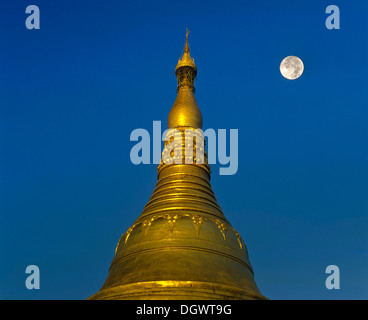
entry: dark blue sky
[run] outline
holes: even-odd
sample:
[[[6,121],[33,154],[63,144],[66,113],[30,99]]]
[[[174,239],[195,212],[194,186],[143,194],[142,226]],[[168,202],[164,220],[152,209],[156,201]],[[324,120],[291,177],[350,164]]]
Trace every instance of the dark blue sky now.
[[[184,48],[185,28],[189,26],[191,53],[198,67],[196,97],[204,118],[204,128],[239,129],[239,170],[235,176],[218,176],[218,166],[213,166],[212,185],[223,211],[247,244],[257,283],[263,294],[271,299],[368,299],[368,147],[368,18],[368,3],[364,1],[279,0],[275,1],[78,1],[18,1],[6,1],[1,5],[0,36],[0,287],[0,299],[85,299],[97,291],[105,280],[118,240],[140,214],[156,184],[156,165],[132,165],[129,156],[133,142],[128,141],[132,129],[143,128],[152,131],[152,120],[165,122],[176,95],[175,65]],[[285,80],[280,74],[278,65],[287,55],[297,55],[305,62],[305,73],[296,81]],[[31,264],[39,265],[41,273],[41,290],[28,291],[25,286],[25,267]],[[326,267],[332,264],[340,266],[342,289],[329,291],[325,288]],[[25,29],[25,8],[30,4],[38,5],[41,12],[41,30]],[[325,8],[331,4],[339,5],[341,12],[341,30],[327,30]]]

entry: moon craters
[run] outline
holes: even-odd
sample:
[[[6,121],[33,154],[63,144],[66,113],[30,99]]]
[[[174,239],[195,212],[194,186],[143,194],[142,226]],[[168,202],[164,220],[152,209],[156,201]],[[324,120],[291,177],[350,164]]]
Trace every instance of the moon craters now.
[[[292,80],[299,78],[302,74],[304,70],[304,65],[301,59],[295,56],[289,56],[285,58],[281,61],[280,67],[280,71],[283,76],[287,79]]]

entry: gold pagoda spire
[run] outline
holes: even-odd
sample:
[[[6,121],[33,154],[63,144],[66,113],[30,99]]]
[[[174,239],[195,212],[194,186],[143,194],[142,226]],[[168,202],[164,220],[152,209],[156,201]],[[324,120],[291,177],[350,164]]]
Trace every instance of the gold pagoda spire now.
[[[177,72],[178,69],[182,67],[188,67],[192,68],[195,72],[196,75],[197,70],[194,60],[190,55],[189,50],[189,45],[188,38],[190,31],[189,32],[187,28],[186,37],[186,41],[183,55],[182,56],[178,61],[178,63],[175,70]]]
[[[141,214],[133,224],[122,236],[117,245],[107,278],[101,289],[89,299],[183,299],[187,300],[212,299],[265,299],[256,285],[246,246],[240,235],[229,223],[217,201],[210,183],[210,169],[204,152],[204,160],[199,163],[193,153],[184,155],[185,160],[192,156],[192,162],[166,164],[163,160],[158,168],[158,179],[156,187]],[[178,94],[169,115],[168,127],[181,135],[188,129],[194,130],[202,127],[202,116],[194,97],[194,81],[197,69],[189,53],[188,36],[187,32],[184,54],[179,61],[175,71],[178,81]],[[165,148],[162,157],[166,157]],[[181,148],[186,149],[184,143]],[[193,148],[200,147],[193,144]]]
[[[177,89],[178,94],[173,106],[169,114],[168,121],[168,127],[171,128],[183,127],[198,128],[202,129],[203,123],[202,115],[195,99],[194,94],[195,90],[194,83],[197,73],[197,68],[192,57],[190,56],[188,40],[189,31],[187,29],[185,47],[183,55],[179,60],[175,70],[178,84]]]

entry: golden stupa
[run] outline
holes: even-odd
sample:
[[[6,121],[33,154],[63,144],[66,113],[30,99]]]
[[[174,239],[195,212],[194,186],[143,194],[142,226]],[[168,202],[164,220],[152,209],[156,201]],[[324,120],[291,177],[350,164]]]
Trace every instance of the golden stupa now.
[[[239,234],[227,220],[218,204],[210,184],[210,169],[205,151],[203,160],[196,159],[196,153],[186,154],[183,147],[182,159],[192,157],[193,164],[165,164],[165,148],[163,153],[161,163],[158,167],[158,180],[155,190],[140,216],[119,240],[106,280],[100,290],[88,299],[185,299],[266,299],[260,292],[256,285],[246,246]],[[194,96],[194,82],[197,72],[196,66],[189,53],[188,36],[187,32],[184,54],[176,66],[175,73],[178,81],[177,96],[168,118],[168,129],[176,129],[184,134],[185,130],[194,130],[202,127],[202,116]],[[193,152],[199,146],[193,144]]]

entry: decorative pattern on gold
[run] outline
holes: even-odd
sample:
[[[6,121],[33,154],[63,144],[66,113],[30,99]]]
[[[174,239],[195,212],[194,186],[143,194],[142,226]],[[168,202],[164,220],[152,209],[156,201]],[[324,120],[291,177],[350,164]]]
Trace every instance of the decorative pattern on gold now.
[[[204,224],[205,218],[201,216],[197,215],[192,215],[191,218],[193,222],[197,232],[197,236],[199,236],[200,231],[203,224]]]
[[[203,225],[205,221],[210,221],[214,222],[217,226],[219,231],[222,235],[224,240],[226,240],[226,234],[229,227],[232,230],[237,238],[239,245],[239,247],[242,251],[243,247],[239,233],[229,224],[226,226],[224,222],[218,219],[214,218],[201,216],[197,214],[177,214],[173,215],[167,214],[161,215],[155,215],[147,219],[138,221],[131,226],[123,235],[119,241],[116,248],[116,252],[122,238],[125,238],[124,244],[127,244],[128,239],[130,235],[135,228],[140,225],[144,228],[146,236],[150,226],[152,225],[154,221],[160,218],[166,219],[168,223],[171,234],[178,219],[185,217],[189,217],[192,221],[197,232],[198,237],[199,235],[200,229]]]
[[[177,215],[169,215],[171,214],[163,216],[168,220],[169,228],[170,228],[170,232],[172,233],[176,222],[179,216]]]
[[[236,231],[236,236],[238,240],[240,248],[241,249],[243,249],[242,240],[239,233],[237,232]]]
[[[224,240],[226,240],[226,235],[227,229],[225,225],[225,224],[220,221],[217,220],[215,221],[217,225],[223,236]]]

